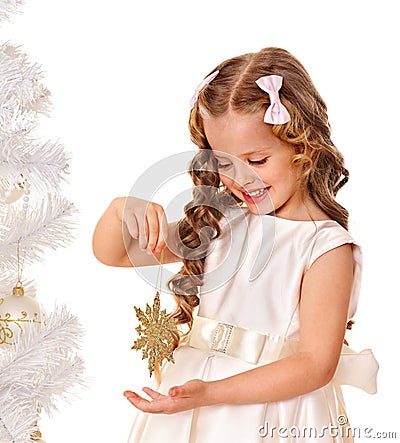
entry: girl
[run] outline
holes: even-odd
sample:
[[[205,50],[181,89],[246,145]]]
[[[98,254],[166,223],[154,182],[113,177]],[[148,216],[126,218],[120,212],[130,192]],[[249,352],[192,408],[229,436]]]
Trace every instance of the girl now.
[[[361,251],[348,232],[348,212],[334,198],[349,177],[343,158],[331,140],[326,107],[303,66],[287,50],[266,48],[257,53],[247,54],[224,61],[199,85],[192,99],[189,126],[192,140],[200,149],[189,170],[194,183],[193,201],[186,206],[183,220],[167,225],[162,206],[132,197],[115,199],[98,222],[93,239],[94,254],[103,263],[114,266],[145,266],[165,262],[183,261],[181,271],[169,281],[169,288],[176,295],[177,307],[172,316],[189,329],[186,334],[175,334],[174,360],[162,366],[162,384],[155,389],[143,388],[147,398],[127,390],[124,395],[139,410],[130,437],[130,443],[166,442],[193,443],[282,441],[293,442],[314,440],[332,442],[353,441],[347,420],[340,384],[352,384],[372,393],[376,392],[377,363],[369,349],[358,354],[343,345],[345,330],[356,310],[361,274]]]

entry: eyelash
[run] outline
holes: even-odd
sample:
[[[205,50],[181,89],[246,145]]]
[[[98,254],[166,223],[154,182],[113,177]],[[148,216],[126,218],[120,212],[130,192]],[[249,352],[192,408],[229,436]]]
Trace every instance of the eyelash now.
[[[258,165],[260,165],[265,164],[268,158],[269,157],[266,157],[260,160],[254,161],[249,160],[249,164]]]
[[[231,164],[222,164],[218,162],[220,161],[217,161],[218,170],[219,169],[226,169],[231,166],[229,165]]]
[[[260,165],[265,164],[268,159],[268,157],[266,157],[260,160],[254,161],[248,160],[248,163],[251,165]],[[231,166],[230,162],[229,164],[221,164],[217,159],[218,168],[221,169],[226,169],[230,167]]]

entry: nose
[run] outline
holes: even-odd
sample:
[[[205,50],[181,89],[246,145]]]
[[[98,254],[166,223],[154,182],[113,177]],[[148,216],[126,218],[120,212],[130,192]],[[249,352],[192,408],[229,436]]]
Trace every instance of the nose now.
[[[248,189],[255,186],[253,185],[258,181],[258,177],[254,170],[249,166],[241,161],[237,161],[233,169],[234,178],[233,178],[237,185],[243,188]]]

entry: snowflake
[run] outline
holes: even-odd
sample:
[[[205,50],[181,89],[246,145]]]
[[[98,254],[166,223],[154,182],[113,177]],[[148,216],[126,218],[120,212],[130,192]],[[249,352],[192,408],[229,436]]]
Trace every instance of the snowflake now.
[[[171,350],[171,346],[173,342],[173,334],[176,324],[176,319],[167,317],[165,308],[160,311],[160,295],[157,290],[154,300],[152,309],[147,303],[145,313],[140,308],[134,307],[138,319],[142,324],[135,328],[139,336],[131,348],[137,350],[142,350],[142,359],[149,358],[148,367],[151,376],[155,369],[156,365],[160,365],[165,358],[170,362],[174,363],[173,355]]]

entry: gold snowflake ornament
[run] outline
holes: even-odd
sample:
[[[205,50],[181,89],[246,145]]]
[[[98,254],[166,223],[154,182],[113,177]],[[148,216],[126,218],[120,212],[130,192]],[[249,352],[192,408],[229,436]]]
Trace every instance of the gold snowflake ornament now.
[[[149,358],[148,367],[151,377],[153,373],[161,364],[164,358],[173,363],[175,363],[171,349],[173,341],[173,334],[176,324],[176,319],[167,317],[166,309],[160,310],[160,294],[157,290],[154,300],[152,309],[147,303],[145,313],[142,309],[135,307],[136,315],[141,324],[135,329],[140,337],[133,344],[132,349],[138,350],[142,349],[142,359]]]

